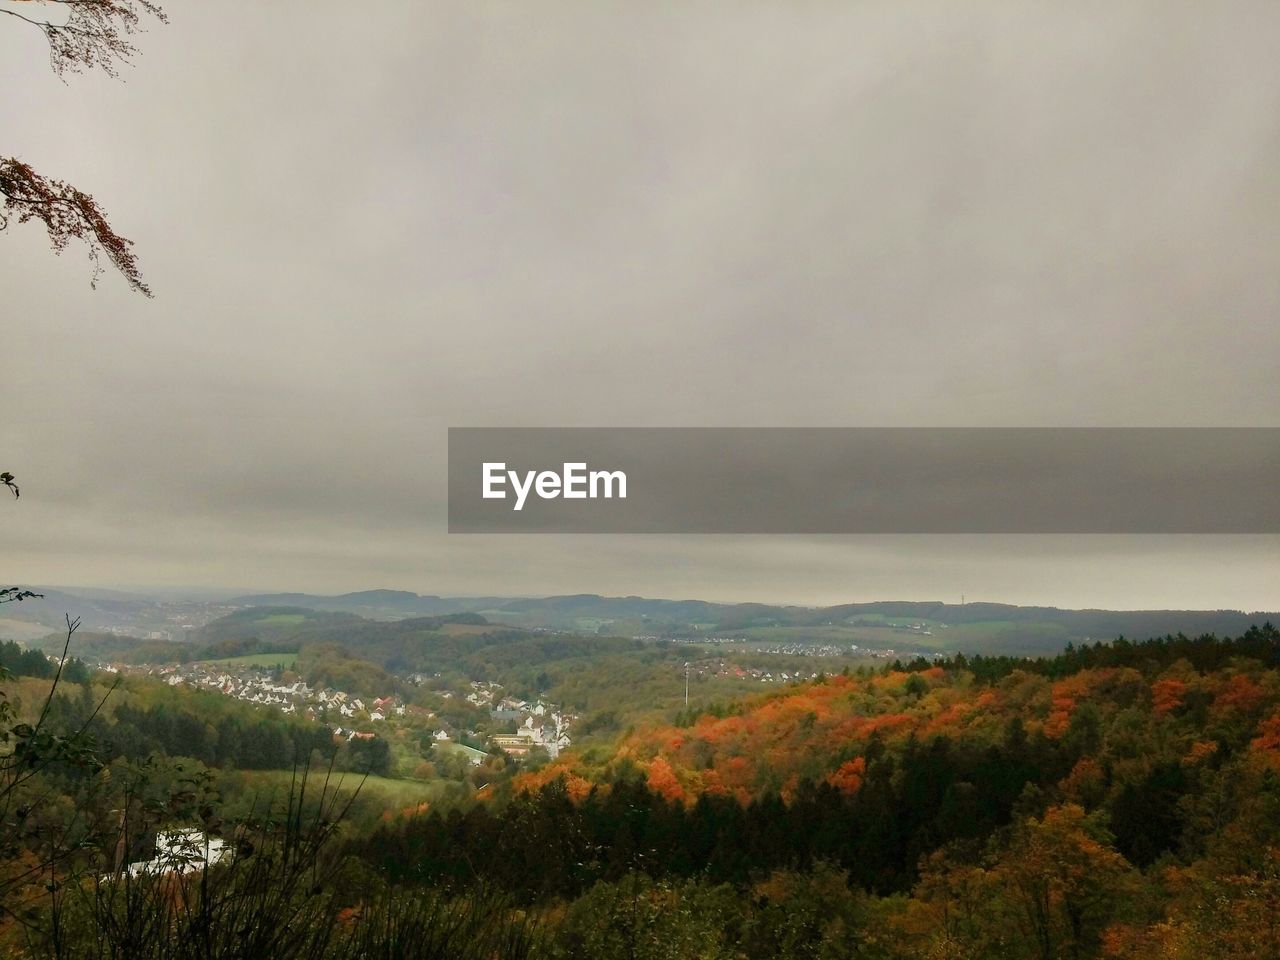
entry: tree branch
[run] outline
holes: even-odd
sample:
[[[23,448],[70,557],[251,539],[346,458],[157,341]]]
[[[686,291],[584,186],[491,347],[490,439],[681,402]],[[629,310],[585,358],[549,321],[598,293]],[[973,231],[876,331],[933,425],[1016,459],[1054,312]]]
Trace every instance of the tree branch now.
[[[113,78],[136,51],[132,38],[142,30],[145,16],[167,24],[167,17],[155,0],[0,0],[0,12],[41,31],[48,45],[51,68],[60,77],[98,68]],[[130,241],[115,232],[92,196],[64,182],[42,176],[17,158],[0,156],[0,231],[6,230],[14,216],[19,224],[38,219],[45,226],[55,253],[61,253],[73,239],[86,242],[93,269],[91,285],[96,286],[104,256],[124,277],[133,289],[149,297],[152,293],[143,281]],[[60,10],[65,16],[59,23],[40,15],[49,10]]]
[[[51,67],[58,76],[99,68],[111,76],[117,76],[119,64],[127,63],[136,50],[131,38],[142,30],[143,16],[154,17],[158,22],[167,23],[167,17],[159,6],[150,0],[4,0],[11,4],[59,8],[66,12],[66,19],[61,22],[30,16],[13,9],[0,6],[0,12],[15,18],[40,30],[48,43]]]
[[[104,212],[92,196],[67,183],[42,176],[29,165],[13,157],[0,157],[0,195],[3,199],[0,230],[5,229],[11,215],[20,223],[37,220],[44,224],[55,253],[62,253],[73,239],[87,243],[89,258],[95,268],[90,284],[97,286],[103,256],[118,270],[134,290],[150,297],[152,292],[142,279],[140,269],[130,241],[114,232]]]

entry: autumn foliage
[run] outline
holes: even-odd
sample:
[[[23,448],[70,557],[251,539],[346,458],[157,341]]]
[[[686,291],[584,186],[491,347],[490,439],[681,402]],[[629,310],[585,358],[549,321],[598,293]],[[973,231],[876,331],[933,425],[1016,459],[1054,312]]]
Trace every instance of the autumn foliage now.
[[[1267,626],[1233,642],[1173,640],[1065,653],[1054,661],[947,662],[831,676],[627,732],[611,747],[595,747],[517,776],[510,792],[463,814],[433,813],[391,821],[369,846],[373,862],[399,882],[460,883],[475,875],[499,879],[529,902],[566,903],[575,937],[593,937],[589,918],[612,915],[632,931],[642,915],[664,950],[639,957],[863,957],[881,960],[1080,960],[1091,958],[1257,960],[1278,955],[1280,924],[1280,633]],[[628,955],[617,942],[600,940],[595,955]]]
[[[826,782],[849,796],[859,791],[866,773],[868,751],[941,737],[974,743],[1000,743],[1015,720],[1026,737],[1064,742],[1067,750],[1095,750],[1104,729],[1124,716],[1149,728],[1159,721],[1171,722],[1191,699],[1208,705],[1206,718],[1253,735],[1266,707],[1280,705],[1280,683],[1274,673],[1241,666],[1201,675],[1178,662],[1159,675],[1146,676],[1130,666],[1089,669],[1055,680],[1017,669],[988,687],[963,670],[888,671],[867,675],[839,675],[760,697],[727,716],[702,715],[686,727],[664,726],[639,730],[619,743],[613,762],[639,763],[651,787],[669,800],[690,803],[703,793],[751,802],[771,793],[791,794],[800,781]],[[1177,762],[1195,765],[1217,748],[1195,729],[1197,718],[1186,717],[1161,736],[1174,736]],[[1074,791],[1096,792],[1112,773],[1088,756],[1084,765],[1072,773]],[[600,770],[569,758],[556,765],[556,773],[587,781],[599,778]],[[1257,728],[1258,750],[1274,749],[1276,720]],[[538,788],[552,773],[517,781],[520,788]]]
[[[30,165],[11,157],[0,157],[0,231],[13,219],[18,223],[36,221],[43,225],[55,252],[62,253],[73,240],[85,243],[94,269],[94,281],[100,273],[103,259],[116,268],[134,290],[149,296],[150,290],[142,279],[140,269],[130,241],[115,232],[102,209],[92,196],[67,183],[40,175]]]

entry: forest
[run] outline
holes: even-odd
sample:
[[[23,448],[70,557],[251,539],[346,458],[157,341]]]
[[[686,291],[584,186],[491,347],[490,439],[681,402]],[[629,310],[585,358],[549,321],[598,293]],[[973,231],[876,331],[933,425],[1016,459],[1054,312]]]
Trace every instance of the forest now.
[[[337,744],[326,727],[200,692],[68,669],[34,720],[38,690],[50,688],[49,661],[4,646],[6,755],[0,792],[4,837],[0,932],[12,956],[258,956],[245,943],[290,956],[1030,958],[1276,957],[1280,942],[1280,633],[1269,623],[1231,639],[1174,637],[1081,645],[1051,658],[966,657],[852,668],[759,694],[670,711],[667,721],[618,725],[612,737],[534,768],[492,760],[484,789],[403,805],[335,783],[344,771],[386,774],[388,758],[360,742]],[[190,876],[119,877],[120,862],[145,853],[157,830],[192,826],[235,844],[235,857]],[[274,792],[239,773],[279,771]]]

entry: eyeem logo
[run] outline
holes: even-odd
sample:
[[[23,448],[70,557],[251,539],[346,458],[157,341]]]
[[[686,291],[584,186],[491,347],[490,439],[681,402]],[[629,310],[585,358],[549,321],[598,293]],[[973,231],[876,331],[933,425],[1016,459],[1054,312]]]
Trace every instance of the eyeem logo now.
[[[506,462],[484,462],[483,467],[483,499],[507,499],[508,493],[505,487],[509,483],[515,495],[513,511],[521,511],[530,492],[535,492],[540,499],[569,499],[626,498],[626,474],[621,471],[588,471],[585,462],[565,462],[561,473],[550,470],[526,471],[522,476],[517,470],[508,470]]]

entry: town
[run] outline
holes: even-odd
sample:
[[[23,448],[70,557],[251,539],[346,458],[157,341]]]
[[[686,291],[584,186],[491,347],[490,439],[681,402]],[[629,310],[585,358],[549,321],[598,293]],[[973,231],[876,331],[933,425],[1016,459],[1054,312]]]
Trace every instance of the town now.
[[[435,710],[392,692],[380,697],[363,697],[332,687],[315,688],[292,672],[264,665],[226,662],[153,665],[110,664],[102,668],[112,672],[157,678],[171,686],[185,686],[218,694],[330,726],[336,739],[349,741],[423,732],[438,752],[463,756],[473,767],[484,762],[490,751],[500,751],[519,763],[542,756],[552,760],[572,744],[570,730],[577,717],[540,697],[532,701],[505,695],[500,684],[472,680],[464,694],[453,690],[426,690],[414,700],[440,700]],[[468,704],[471,726],[440,714],[459,714],[442,708],[455,698]],[[411,688],[425,688],[440,677],[418,673],[398,679]]]

